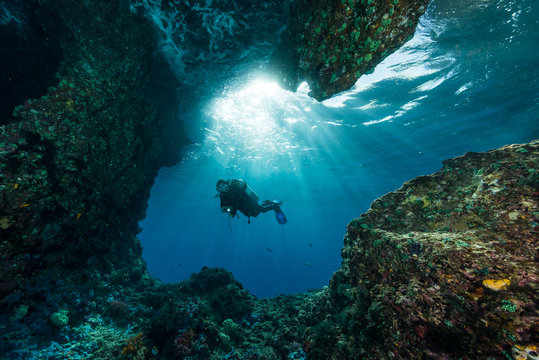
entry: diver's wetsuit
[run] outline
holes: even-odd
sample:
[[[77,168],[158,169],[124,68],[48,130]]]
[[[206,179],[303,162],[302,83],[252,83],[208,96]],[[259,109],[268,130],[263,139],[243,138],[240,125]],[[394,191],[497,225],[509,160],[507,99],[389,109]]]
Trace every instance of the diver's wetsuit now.
[[[228,188],[226,191],[220,192],[219,196],[221,201],[221,209],[230,212],[231,216],[235,216],[237,210],[241,211],[246,216],[251,217],[255,217],[262,213],[275,209],[277,205],[273,204],[263,206],[257,203],[257,199],[249,196],[246,192],[247,184],[242,180],[229,180],[228,184]]]
[[[247,185],[244,180],[238,179],[224,180],[222,179],[218,181],[216,188],[219,193],[221,210],[229,213],[231,217],[236,216],[238,210],[248,217],[248,221],[250,224],[250,217],[255,217],[262,213],[274,210],[276,214],[277,221],[281,224],[285,224],[287,221],[285,216],[280,207],[283,202],[265,200],[262,205],[258,204],[258,197]]]

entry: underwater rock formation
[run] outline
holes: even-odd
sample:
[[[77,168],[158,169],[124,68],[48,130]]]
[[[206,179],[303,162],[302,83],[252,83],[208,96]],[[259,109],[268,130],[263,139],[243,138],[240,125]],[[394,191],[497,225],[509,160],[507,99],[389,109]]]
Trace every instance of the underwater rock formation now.
[[[148,12],[156,26],[160,36],[159,44],[161,49],[172,65],[172,69],[186,91],[182,95],[182,102],[187,103],[200,102],[202,98],[210,98],[209,93],[222,91],[238,73],[243,73],[246,67],[258,67],[254,63],[259,63],[268,57],[279,38],[280,31],[286,23],[289,0],[215,0],[211,1],[169,0],[156,1],[148,0],[132,0],[132,6],[143,9]]]
[[[186,144],[182,124],[178,119],[176,84],[168,66],[157,49],[155,33],[148,19],[124,9],[125,1],[79,2],[52,0],[35,4],[33,16],[61,48],[62,59],[56,83],[41,98],[24,100],[13,111],[15,120],[1,127],[0,136],[0,295],[4,297],[16,294],[30,303],[27,285],[80,276],[85,269],[105,273],[127,266],[138,269],[137,278],[141,276],[140,244],[135,236],[138,231],[138,221],[143,218],[150,187],[159,167],[179,160],[178,148]],[[13,304],[9,301],[2,303],[3,310],[11,311]]]
[[[282,36],[282,42],[274,56],[273,65],[284,88],[295,91],[303,80],[309,84],[311,91],[309,95],[320,101],[352,87],[361,75],[372,72],[377,64],[411,38],[419,21],[419,17],[426,11],[429,0],[391,0],[385,1],[363,0],[316,1],[308,0],[296,0],[291,3],[289,22]]]
[[[393,358],[400,359],[419,358],[440,359],[444,358],[503,359],[536,351],[538,329],[537,296],[539,281],[537,273],[538,263],[539,140],[529,144],[508,146],[484,153],[468,153],[461,157],[445,161],[442,171],[406,182],[401,188],[374,201],[367,213],[349,223],[344,242],[342,267],[332,277],[326,301],[319,309],[332,315],[314,323],[307,336],[312,345],[314,359]]]

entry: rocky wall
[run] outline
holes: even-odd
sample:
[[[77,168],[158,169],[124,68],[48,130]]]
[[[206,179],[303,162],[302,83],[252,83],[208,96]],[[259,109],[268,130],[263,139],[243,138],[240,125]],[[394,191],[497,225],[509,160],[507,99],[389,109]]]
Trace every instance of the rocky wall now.
[[[61,47],[62,60],[57,75],[57,82],[38,98],[25,100],[13,110],[15,120],[1,127],[0,136],[0,279],[0,294],[5,295],[11,293],[45,269],[70,275],[69,270],[87,268],[109,270],[122,261],[127,265],[140,264],[141,248],[135,236],[138,231],[138,221],[143,218],[150,187],[159,167],[178,160],[180,147],[186,143],[177,109],[176,83],[167,63],[163,60],[156,46],[156,35],[148,20],[141,15],[130,12],[124,1],[90,2],[76,2],[60,0],[34,2],[34,15],[42,27]]]
[[[419,17],[426,11],[429,0],[385,0],[381,1],[369,0],[296,0],[291,3],[289,22],[282,36],[281,44],[274,56],[273,67],[277,73],[283,87],[295,92],[300,84],[305,80],[311,88],[309,95],[320,101],[352,87],[361,75],[372,72],[377,64],[411,38],[419,21]]]
[[[367,213],[350,223],[344,241],[342,267],[332,276],[327,300],[318,308],[331,315],[314,324],[306,334],[311,345],[313,358],[322,359],[392,358],[397,359],[537,359],[538,328],[537,297],[538,285],[538,252],[539,140],[529,144],[508,146],[484,153],[468,153],[461,157],[445,161],[443,169],[432,175],[418,177],[404,184],[401,188],[374,201]]]

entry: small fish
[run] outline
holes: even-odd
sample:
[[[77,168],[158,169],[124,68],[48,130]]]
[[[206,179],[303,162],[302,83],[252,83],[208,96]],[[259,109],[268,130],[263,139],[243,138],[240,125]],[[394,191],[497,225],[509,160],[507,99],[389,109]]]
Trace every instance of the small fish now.
[[[303,266],[308,267],[312,267],[312,264],[308,262],[307,262],[303,264],[305,265]]]
[[[183,265],[179,263],[179,264],[176,265],[179,267],[181,267]]]
[[[308,243],[309,248],[310,247],[313,247],[313,244],[312,243]]]
[[[272,252],[272,249],[270,248],[265,249],[269,252]]]

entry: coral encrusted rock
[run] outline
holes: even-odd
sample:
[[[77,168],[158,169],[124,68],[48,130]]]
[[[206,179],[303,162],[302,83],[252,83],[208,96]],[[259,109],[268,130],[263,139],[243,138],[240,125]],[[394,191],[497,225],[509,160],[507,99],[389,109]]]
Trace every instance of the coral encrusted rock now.
[[[323,322],[315,323],[307,334],[314,358],[354,359],[358,358],[429,359],[461,358],[476,359],[506,359],[512,354],[534,349],[538,340],[537,292],[538,288],[538,234],[539,140],[529,144],[508,146],[484,153],[468,153],[461,157],[445,161],[442,171],[406,182],[401,188],[374,201],[368,212],[349,224],[342,252],[343,264],[330,281],[329,298],[325,304],[326,317]]]
[[[349,89],[361,75],[373,71],[375,66],[412,37],[420,17],[426,10],[429,0],[388,0],[384,1],[366,0],[296,0],[291,3],[289,22],[282,36],[282,42],[274,56],[273,65],[277,72],[284,87],[292,91],[296,90],[301,82],[306,81],[310,86],[311,91],[309,95],[318,100],[324,100],[339,92]]]
[[[124,8],[125,1],[75,2],[63,0],[51,0],[33,8],[35,19],[59,45],[63,56],[55,84],[40,98],[23,100],[13,111],[15,120],[0,127],[0,260],[1,295],[9,294],[45,269],[67,270],[66,274],[76,274],[72,269],[97,269],[109,273],[122,262],[131,270],[139,265],[141,248],[135,236],[138,231],[138,221],[143,218],[150,187],[160,166],[171,164],[179,159],[177,149],[186,143],[177,107],[176,83],[168,65],[159,53],[156,35],[149,20]]]

